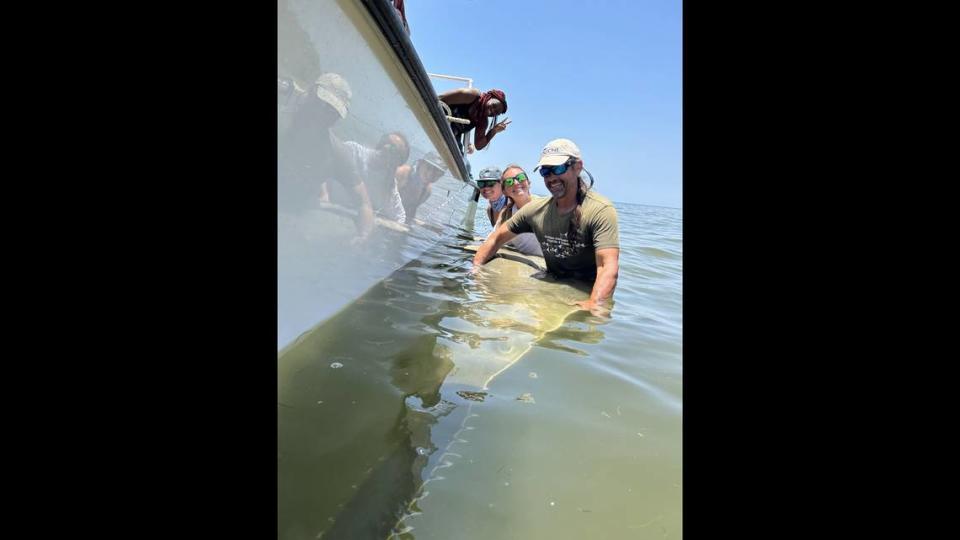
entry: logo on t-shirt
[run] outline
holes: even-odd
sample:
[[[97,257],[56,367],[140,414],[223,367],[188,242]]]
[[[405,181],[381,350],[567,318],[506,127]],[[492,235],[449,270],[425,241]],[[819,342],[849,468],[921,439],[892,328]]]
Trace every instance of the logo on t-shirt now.
[[[560,236],[556,236],[545,234],[542,248],[545,256],[549,255],[556,259],[560,260],[577,256],[586,246],[579,234],[575,241],[571,241],[566,235]]]

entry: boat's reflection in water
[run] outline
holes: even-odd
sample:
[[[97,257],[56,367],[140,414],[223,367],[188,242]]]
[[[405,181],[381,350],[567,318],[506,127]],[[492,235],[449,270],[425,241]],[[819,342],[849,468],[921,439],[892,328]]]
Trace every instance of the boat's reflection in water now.
[[[539,280],[530,280],[542,293],[542,305],[522,299],[535,291],[515,287],[515,279],[505,283],[514,296],[496,286],[505,276],[493,272],[474,277],[467,276],[471,254],[443,245],[398,271],[281,353],[279,365],[278,450],[280,538],[314,538],[322,531],[324,538],[381,538],[390,533],[402,515],[414,510],[422,482],[451,459],[444,452],[452,441],[457,441],[474,404],[484,399],[484,383],[518,359],[548,331],[559,326],[570,309],[555,294],[568,294],[570,300],[586,298],[588,292],[558,285],[553,295]]]

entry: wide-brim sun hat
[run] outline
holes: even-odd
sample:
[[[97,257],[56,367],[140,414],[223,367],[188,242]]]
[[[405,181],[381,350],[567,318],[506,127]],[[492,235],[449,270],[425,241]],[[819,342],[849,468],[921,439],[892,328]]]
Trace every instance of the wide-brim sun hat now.
[[[337,111],[341,118],[346,118],[352,93],[349,85],[343,77],[336,73],[328,72],[319,76],[314,85],[314,92],[317,97],[330,105]]]

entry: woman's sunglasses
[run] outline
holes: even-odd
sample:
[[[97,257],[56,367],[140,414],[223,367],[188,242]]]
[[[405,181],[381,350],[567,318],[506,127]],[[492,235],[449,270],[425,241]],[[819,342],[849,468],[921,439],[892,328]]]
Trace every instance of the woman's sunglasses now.
[[[521,173],[513,177],[503,179],[503,187],[511,187],[512,185],[521,183],[528,180],[528,179],[525,173]]]
[[[551,175],[560,175],[565,173],[569,166],[575,162],[572,160],[570,160],[565,163],[560,165],[554,166],[541,166],[539,170],[541,176],[545,178]]]
[[[478,179],[477,184],[479,188],[487,188],[492,187],[501,182],[498,180],[479,180]]]

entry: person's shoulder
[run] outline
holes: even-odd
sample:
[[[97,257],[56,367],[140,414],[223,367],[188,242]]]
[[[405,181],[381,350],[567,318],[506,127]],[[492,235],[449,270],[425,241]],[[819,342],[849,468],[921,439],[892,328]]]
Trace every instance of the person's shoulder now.
[[[612,214],[616,216],[617,208],[611,200],[593,191],[588,191],[585,199],[585,206],[589,205],[591,213],[595,214],[599,216]]]
[[[551,199],[550,197],[538,197],[534,195],[531,195],[531,201],[518,210],[514,215],[522,214],[525,215],[531,215],[540,211],[548,204]]]
[[[358,167],[369,159],[374,150],[371,149],[356,141],[349,140],[342,143],[345,150],[346,158],[354,167]]]
[[[606,207],[615,208],[614,204],[606,197],[596,192],[591,190],[586,193],[586,199],[592,201],[596,204],[602,207]]]
[[[532,212],[544,207],[549,204],[553,197],[546,197],[531,195],[531,201],[523,208],[530,208]]]
[[[591,222],[598,223],[606,221],[617,221],[618,217],[615,205],[607,198],[599,194],[592,191],[588,191],[585,198],[584,208],[585,214],[590,216],[589,219]]]

